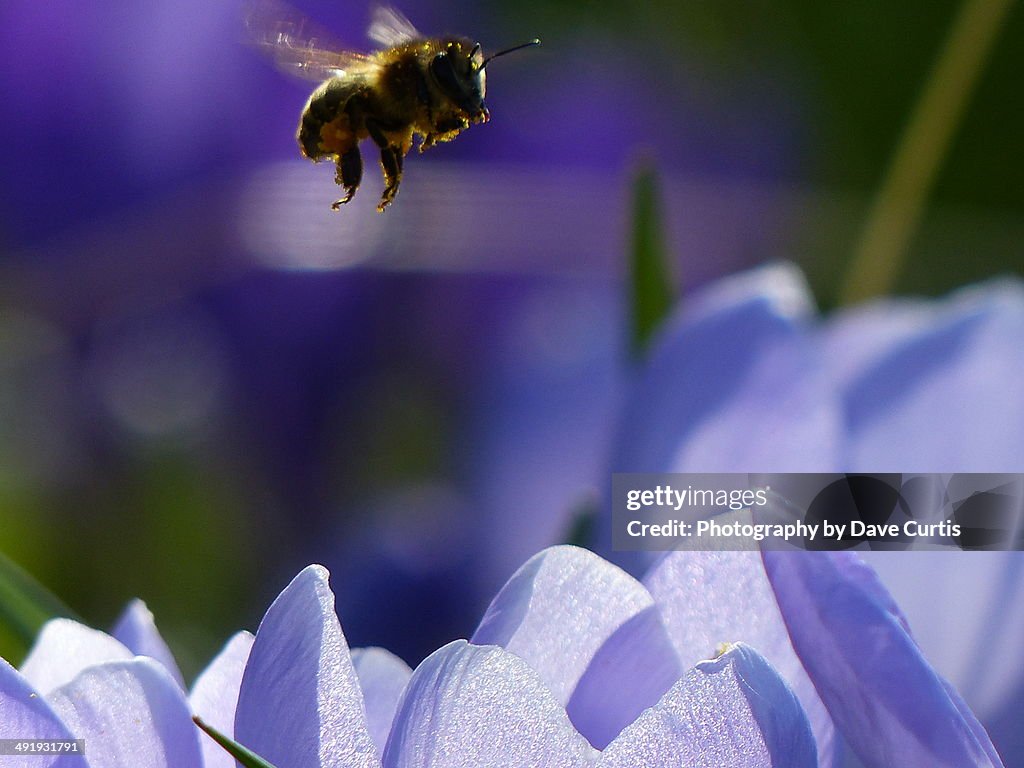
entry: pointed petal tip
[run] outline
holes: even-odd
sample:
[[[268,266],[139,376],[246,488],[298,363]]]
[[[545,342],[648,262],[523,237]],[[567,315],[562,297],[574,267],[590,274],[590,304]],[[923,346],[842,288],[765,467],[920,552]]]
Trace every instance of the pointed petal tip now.
[[[116,638],[71,619],[57,618],[49,621],[44,625],[21,667],[21,674],[41,693],[45,695],[75,678],[83,669],[110,661],[131,659],[135,654]]]
[[[316,564],[303,569],[274,600],[260,623],[241,680],[235,716],[235,733],[238,741],[281,768],[310,764],[345,764],[350,768],[372,768],[377,759],[376,749],[367,728],[363,696],[337,615],[327,569]]]
[[[432,765],[473,765],[482,768],[531,768],[540,764],[552,768],[581,768],[594,753],[570,722],[565,711],[530,666],[518,656],[495,645],[475,645],[459,639],[432,653],[414,672],[399,703],[392,731],[383,755],[384,768],[427,768]]]
[[[719,657],[700,663],[683,675],[656,705],[645,711],[610,744],[603,754],[602,763],[609,768],[631,768],[637,765],[731,766],[737,768],[760,768],[785,765],[789,768],[817,768],[817,748],[806,715],[793,693],[766,660],[750,647],[738,642],[728,647]]]
[[[330,582],[330,572],[325,566],[315,563],[307,566],[300,571],[293,580],[293,583],[300,580],[304,581],[308,580],[322,582],[326,584]]]
[[[615,630],[635,615],[653,604],[653,599],[644,586],[620,568],[587,549],[569,545],[547,548],[530,559],[508,581],[491,603],[472,638],[474,644],[499,646],[523,657],[540,676],[563,705],[567,703],[578,681],[598,649]]]
[[[754,301],[765,301],[775,315],[795,320],[813,315],[816,309],[811,290],[804,274],[794,263],[786,261],[776,261],[725,278],[711,287],[696,300],[693,310],[703,315],[704,311],[721,311],[724,307],[741,305]]]

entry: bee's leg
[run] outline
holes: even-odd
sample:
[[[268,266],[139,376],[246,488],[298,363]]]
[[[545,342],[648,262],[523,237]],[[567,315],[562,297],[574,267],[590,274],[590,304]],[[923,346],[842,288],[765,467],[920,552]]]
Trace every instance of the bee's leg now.
[[[382,212],[393,200],[397,193],[402,176],[403,168],[403,152],[401,148],[392,145],[377,122],[369,119],[366,122],[367,130],[375,143],[381,150],[381,164],[384,176],[385,186],[380,203],[377,208],[378,212]]]
[[[434,146],[438,143],[438,134],[432,132],[427,134],[420,143],[418,148],[418,152],[421,153]]]
[[[348,203],[355,193],[361,181],[363,168],[361,155],[358,146],[354,146],[338,159],[335,179],[336,183],[345,189],[345,196],[332,204],[332,210],[339,210],[342,205]]]
[[[377,211],[382,212],[392,202],[397,193],[402,176],[403,168],[403,158],[400,148],[390,146],[381,149],[381,163],[385,180],[385,187]]]
[[[439,143],[450,141],[456,137],[461,131],[467,129],[470,125],[469,121],[460,116],[450,118],[440,121],[433,126],[433,131],[426,136],[419,146],[419,152],[423,152]]]

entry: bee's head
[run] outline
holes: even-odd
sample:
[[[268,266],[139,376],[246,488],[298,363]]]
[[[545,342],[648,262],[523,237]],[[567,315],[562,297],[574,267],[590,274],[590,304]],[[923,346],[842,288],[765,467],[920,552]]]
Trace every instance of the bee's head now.
[[[502,51],[485,58],[479,43],[475,43],[466,38],[453,38],[446,41],[442,50],[433,57],[430,64],[431,74],[442,92],[475,121],[486,121],[489,117],[484,101],[486,86],[486,75],[485,68],[490,61],[497,57],[525,47],[540,44],[538,39],[522,45]]]
[[[440,90],[462,110],[474,119],[486,120],[487,111],[484,102],[486,83],[485,62],[480,46],[465,38],[454,38],[446,41],[442,50],[434,56],[430,63],[430,71]]]

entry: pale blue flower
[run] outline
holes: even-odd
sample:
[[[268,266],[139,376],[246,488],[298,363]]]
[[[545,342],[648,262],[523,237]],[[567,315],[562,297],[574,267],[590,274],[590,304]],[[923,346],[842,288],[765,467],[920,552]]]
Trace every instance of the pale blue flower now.
[[[270,606],[255,636],[236,634],[186,695],[148,611],[135,602],[118,624],[120,640],[64,619],[47,624],[20,672],[0,663],[0,738],[86,738],[86,757],[34,758],[32,765],[151,768],[232,766],[233,761],[190,723],[193,712],[281,768],[404,768],[674,765],[753,768],[834,766],[836,728],[870,768],[885,766],[1002,766],[985,734],[956,693],[935,674],[913,643],[890,597],[868,569],[850,557],[819,553],[747,553],[669,553],[640,582],[590,551],[556,546],[527,561],[498,593],[470,641],[458,640],[429,655],[414,671],[380,648],[350,652],[339,623],[326,570],[316,565],[303,570]]]

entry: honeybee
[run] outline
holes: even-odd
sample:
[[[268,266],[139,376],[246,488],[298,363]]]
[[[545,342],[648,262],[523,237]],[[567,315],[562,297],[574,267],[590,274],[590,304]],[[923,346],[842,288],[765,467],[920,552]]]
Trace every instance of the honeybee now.
[[[497,57],[540,43],[536,39],[485,57],[480,44],[462,36],[423,37],[403,15],[391,7],[377,6],[367,35],[383,48],[368,54],[342,50],[308,20],[278,0],[257,0],[247,6],[246,25],[251,41],[273,57],[280,67],[303,78],[320,81],[302,111],[296,136],[303,156],[315,162],[328,159],[336,164],[335,182],[344,189],[344,196],[331,205],[335,211],[352,199],[362,179],[363,163],[358,144],[369,137],[379,149],[385,186],[377,211],[382,212],[396,197],[403,174],[403,160],[412,147],[414,137],[419,137],[418,152],[453,139],[472,125],[489,121],[489,113],[484,101],[487,64]]]

